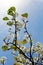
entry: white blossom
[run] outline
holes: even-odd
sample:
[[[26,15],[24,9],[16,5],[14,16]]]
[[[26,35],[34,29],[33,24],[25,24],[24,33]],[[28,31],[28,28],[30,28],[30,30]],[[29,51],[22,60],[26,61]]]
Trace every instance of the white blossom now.
[[[0,58],[0,63],[2,63],[2,64],[6,62],[7,57],[4,56]]]

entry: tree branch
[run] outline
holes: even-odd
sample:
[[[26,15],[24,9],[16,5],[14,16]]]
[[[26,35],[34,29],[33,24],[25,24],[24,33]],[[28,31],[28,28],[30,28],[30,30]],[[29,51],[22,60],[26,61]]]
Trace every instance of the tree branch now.
[[[32,40],[30,35],[27,30],[26,23],[28,23],[24,21],[25,25],[24,29],[25,27],[25,32],[26,32],[30,39],[30,59],[32,60],[32,64],[34,65],[34,63],[31,52],[32,52],[31,47],[32,49]]]

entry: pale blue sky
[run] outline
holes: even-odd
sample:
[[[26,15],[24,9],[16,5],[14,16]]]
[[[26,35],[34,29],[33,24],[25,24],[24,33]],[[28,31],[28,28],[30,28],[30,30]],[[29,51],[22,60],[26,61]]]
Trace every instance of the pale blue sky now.
[[[7,34],[8,36],[8,26],[7,28],[6,23],[1,19],[8,14],[6,14],[6,13],[9,7],[11,6],[15,6],[16,7],[18,12],[19,12],[19,14],[26,12],[30,13],[29,14],[29,19],[28,19],[30,22],[28,26],[28,32],[32,34],[33,39],[35,40],[34,43],[39,42],[41,42],[43,45],[43,0],[1,0],[0,3],[0,45],[1,47],[3,44],[3,39]],[[6,63],[6,65],[10,65],[8,64],[12,65],[13,61],[13,58],[10,52],[10,51],[5,52],[7,53],[3,52],[2,51],[0,46],[0,49],[0,57],[4,55],[8,57],[9,58]]]

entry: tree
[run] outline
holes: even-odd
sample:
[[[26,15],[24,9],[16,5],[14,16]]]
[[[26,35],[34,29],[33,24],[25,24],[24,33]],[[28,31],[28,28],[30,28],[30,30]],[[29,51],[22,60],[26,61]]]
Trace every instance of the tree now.
[[[18,13],[16,12],[16,8],[13,6],[9,8],[7,14],[10,15],[9,17],[11,17],[11,19],[7,17],[5,17],[3,18],[4,21],[8,21],[7,24],[9,26],[9,33],[10,33],[10,36],[8,37],[7,36],[3,40],[4,41],[4,45],[2,46],[2,49],[3,51],[6,51],[11,49],[12,50],[12,53],[14,55],[14,60],[15,62],[14,62],[14,65],[39,65],[39,62],[40,62],[40,65],[42,65],[43,64],[43,47],[40,42],[37,42],[37,44],[36,45],[33,44],[33,40],[30,33],[28,32],[28,30],[27,30],[27,23],[30,22],[27,19],[28,18],[28,13],[23,13],[23,14],[21,14],[22,20],[19,21],[19,20],[17,20],[17,17],[18,17]],[[25,34],[24,39],[21,41],[18,40],[18,32],[20,32],[21,31],[21,29],[24,29],[24,34]],[[15,27],[13,30],[14,30],[14,33],[12,32],[12,27],[14,26]],[[25,45],[27,45],[27,44],[29,45],[28,48]],[[16,56],[16,52],[18,52]],[[9,41],[12,40],[12,42]],[[13,41],[12,38],[13,38]],[[3,63],[2,64],[4,65]],[[15,52],[15,51],[17,51]]]

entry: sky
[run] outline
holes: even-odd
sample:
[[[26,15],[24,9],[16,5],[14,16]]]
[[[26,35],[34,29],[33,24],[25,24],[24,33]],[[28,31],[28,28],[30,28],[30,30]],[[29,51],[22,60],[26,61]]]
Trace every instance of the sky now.
[[[4,45],[3,44],[3,39],[7,34],[8,36],[8,26],[5,25],[7,24],[3,21],[3,17],[7,15],[7,12],[8,8],[12,7],[10,6],[15,6],[17,8],[17,12],[20,14],[25,13],[23,12],[28,12],[29,16],[28,20],[31,22],[28,24],[28,28],[27,28],[29,33],[31,34],[33,39],[34,39],[34,44],[38,42],[42,43],[43,45],[43,0],[1,0],[0,3],[0,46]],[[10,65],[8,64],[12,65],[13,61],[14,63],[13,57],[10,52],[11,51],[4,52],[1,50],[1,46],[0,49],[0,57],[3,56],[7,56],[8,58],[7,62],[6,60],[6,65]],[[23,34],[22,35],[23,37]]]

